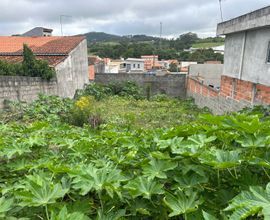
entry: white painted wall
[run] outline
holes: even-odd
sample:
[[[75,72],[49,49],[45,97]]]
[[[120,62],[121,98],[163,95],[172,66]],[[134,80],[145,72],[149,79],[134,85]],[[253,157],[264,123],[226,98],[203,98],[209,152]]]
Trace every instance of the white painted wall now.
[[[58,86],[58,94],[61,94],[62,97],[68,97],[73,98],[74,95],[77,89],[81,89],[85,86],[84,85],[89,83],[88,74],[88,67],[87,48],[87,44],[86,40],[83,40],[74,50],[70,52],[69,56],[62,62],[55,67]]]

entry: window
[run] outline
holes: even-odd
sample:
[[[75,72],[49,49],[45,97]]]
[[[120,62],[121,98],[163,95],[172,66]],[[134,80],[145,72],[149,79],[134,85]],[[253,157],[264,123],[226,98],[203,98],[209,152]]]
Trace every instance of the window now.
[[[136,68],[136,64],[133,64],[133,68]]]
[[[140,69],[140,64],[139,65],[138,63],[137,68]]]
[[[267,56],[267,61],[266,61],[269,65],[270,63],[270,41],[268,45]]]

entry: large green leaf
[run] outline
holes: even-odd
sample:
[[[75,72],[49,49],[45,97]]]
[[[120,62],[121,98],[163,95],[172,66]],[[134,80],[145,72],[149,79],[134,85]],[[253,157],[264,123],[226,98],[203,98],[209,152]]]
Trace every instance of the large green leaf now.
[[[217,169],[222,169],[235,167],[241,163],[240,153],[241,152],[236,150],[234,151],[216,150],[212,150],[212,151],[200,155],[199,160],[204,164],[210,165]]]
[[[198,186],[202,186],[200,185],[208,182],[208,179],[206,175],[200,175],[196,173],[190,173],[192,174],[188,174],[176,176],[175,175],[174,179],[177,183],[174,188],[180,188],[182,189],[186,188],[190,188]]]
[[[270,182],[266,187],[265,191],[262,187],[258,186],[251,186],[248,191],[243,191],[232,200],[230,205],[224,210],[226,211],[233,211],[233,213],[230,217],[231,220],[234,220],[245,219],[250,216],[261,213],[263,215],[265,220],[270,220]]]
[[[240,143],[242,147],[249,148],[257,148],[264,147],[268,146],[270,142],[268,141],[270,140],[268,135],[264,134],[256,134],[258,133],[252,134],[245,134],[244,132],[244,134],[237,138],[236,141],[236,142]]]
[[[200,150],[208,144],[216,140],[216,137],[214,136],[207,137],[205,134],[197,134],[190,136],[187,140],[183,141],[178,145],[174,145],[171,147],[172,151],[174,154],[178,154],[186,156],[193,156],[198,154]]]
[[[68,188],[64,188],[60,183],[56,183],[56,184],[51,181],[51,179],[45,177],[44,174],[40,173],[41,174],[38,174],[27,176],[27,178],[22,185],[22,190],[20,190],[16,192],[16,196],[20,201],[19,205],[24,206],[46,206],[44,205],[55,203],[59,198],[63,198],[64,196],[69,190]]]
[[[120,209],[122,210],[114,211],[110,211],[106,213],[101,210],[98,210],[98,214],[96,218],[94,219],[97,220],[118,220],[125,216],[126,210],[124,209]]]
[[[18,155],[20,156],[27,153],[31,153],[31,150],[29,145],[23,142],[14,141],[7,146],[1,151],[0,152],[0,156],[4,157],[5,156],[9,159],[10,159],[15,156]]]
[[[7,212],[12,209],[13,205],[14,201],[13,203],[13,199],[9,199],[4,197],[0,197],[0,218],[4,218],[5,217]]]
[[[166,179],[167,177],[166,173],[165,172],[169,170],[173,170],[178,165],[177,162],[174,162],[166,160],[159,160],[152,158],[148,165],[144,166],[143,169],[143,174],[147,177],[151,179],[154,179],[155,177],[163,179]]]
[[[92,190],[94,190],[100,193],[103,189],[107,191],[108,195],[109,194],[112,198],[114,193],[119,193],[119,188],[122,182],[126,180],[126,178],[121,174],[121,170],[108,166],[109,167],[97,168],[93,166],[95,165],[90,164],[86,166],[80,166],[78,170],[73,174],[70,176],[74,177],[73,182],[72,181],[74,190],[75,189],[79,189],[81,195],[85,195]]]
[[[143,196],[142,197],[147,199],[151,199],[151,196],[157,194],[162,194],[164,193],[163,188],[162,190],[163,185],[155,181],[145,177],[139,177],[137,178],[129,181],[129,183],[124,187],[129,191],[133,198],[135,198],[139,196]]]
[[[182,191],[178,191],[176,195],[175,195],[168,193],[166,195],[164,199],[164,203],[173,211],[169,214],[169,217],[177,216],[183,214],[187,214],[193,212],[195,212],[198,208],[201,203],[202,205],[202,202],[198,197],[196,192],[192,192],[187,195],[183,192]]]
[[[185,138],[181,137],[173,137],[175,138],[164,140],[157,140],[157,143],[158,149],[162,149],[161,150],[165,149],[169,147],[175,146],[179,146],[179,145],[182,141]]]
[[[78,212],[76,212],[68,213],[68,211],[65,205],[60,211],[58,214],[56,214],[52,213],[50,220],[89,220],[89,218],[82,213]]]
[[[203,211],[203,214],[204,220],[218,220],[216,217],[211,214],[207,213],[208,212]]]

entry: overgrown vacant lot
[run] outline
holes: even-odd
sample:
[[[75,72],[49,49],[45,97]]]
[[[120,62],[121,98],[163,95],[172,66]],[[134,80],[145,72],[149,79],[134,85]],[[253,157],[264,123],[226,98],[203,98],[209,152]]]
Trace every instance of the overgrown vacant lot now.
[[[155,97],[148,101],[135,92],[129,85],[127,89],[119,89],[115,92],[112,87],[106,88],[93,86],[78,94],[76,100],[71,100],[42,96],[32,104],[9,104],[10,108],[1,115],[0,134],[0,219],[50,219],[54,220],[93,219],[107,220],[126,219],[204,219],[208,220],[221,219],[270,219],[270,162],[269,141],[270,133],[269,110],[263,107],[223,116],[213,116],[206,111],[197,109],[191,101],[182,101],[161,96]]]

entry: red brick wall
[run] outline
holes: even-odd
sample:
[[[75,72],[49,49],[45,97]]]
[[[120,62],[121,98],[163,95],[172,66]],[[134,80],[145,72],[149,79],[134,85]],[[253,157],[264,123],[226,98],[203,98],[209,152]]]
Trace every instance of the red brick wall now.
[[[201,83],[197,79],[188,78],[188,83],[187,87],[188,91],[192,93],[199,94],[205,97],[214,97],[219,96],[232,99],[238,101],[245,101],[252,104],[270,104],[270,86],[263,85],[254,83],[247,81],[237,79],[226,76],[221,76],[221,87],[219,92]]]
[[[263,103],[270,104],[270,87],[268,86],[263,85],[259,84],[257,84],[256,87],[256,94],[255,99],[261,101]]]
[[[240,101],[244,100],[253,103],[255,102],[265,104],[270,104],[270,86],[263,85],[254,83],[247,81],[237,79],[226,76],[222,76],[221,81],[221,85],[220,96],[229,97],[238,101]]]
[[[89,80],[94,80],[95,78],[95,70],[94,65],[89,65],[88,68],[88,74]]]
[[[219,93],[218,91],[212,88],[207,86],[196,80],[188,77],[187,87],[188,91],[192,93],[199,94],[206,97],[217,97]]]

